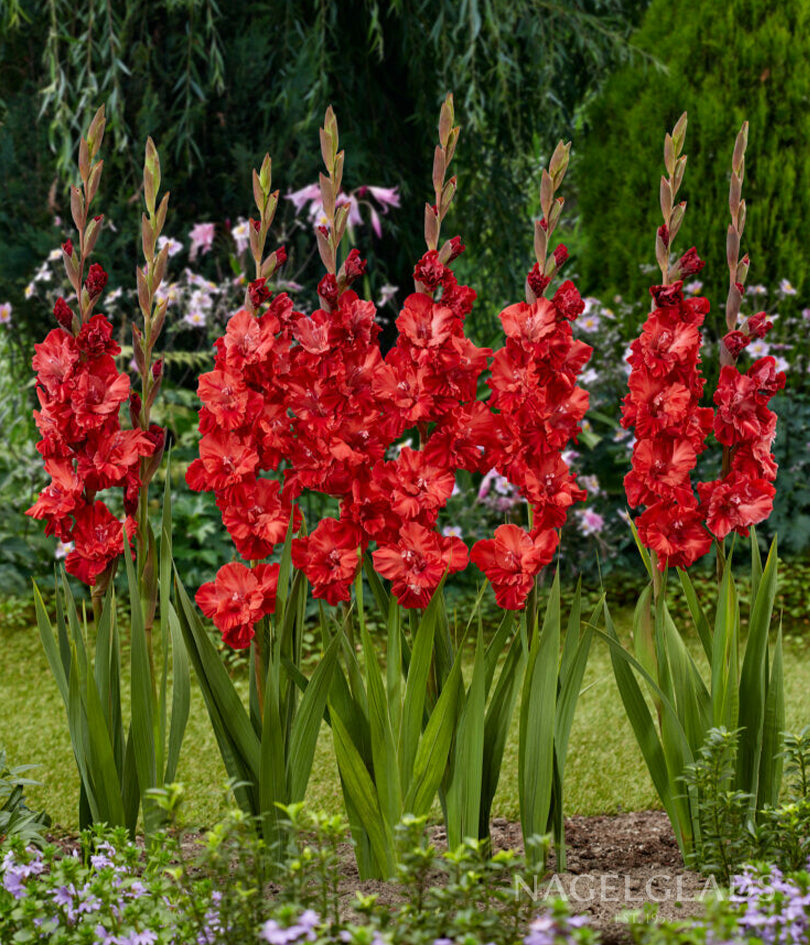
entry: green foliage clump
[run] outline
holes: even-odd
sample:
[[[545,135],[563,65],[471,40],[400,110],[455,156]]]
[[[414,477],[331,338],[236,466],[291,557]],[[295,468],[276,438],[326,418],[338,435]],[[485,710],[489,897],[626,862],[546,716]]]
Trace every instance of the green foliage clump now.
[[[733,0],[726,4],[653,0],[631,44],[657,59],[665,69],[637,59],[616,72],[588,110],[577,175],[580,191],[582,254],[580,265],[586,288],[644,297],[656,275],[639,267],[654,264],[655,231],[660,217],[657,179],[651,168],[663,168],[662,137],[685,109],[690,114],[686,146],[688,166],[682,193],[689,206],[675,249],[682,252],[694,244],[707,264],[700,276],[715,307],[726,297],[728,282],[725,249],[728,209],[728,174],[735,135],[746,118],[750,123],[743,192],[749,209],[742,250],[751,254],[751,282],[775,285],[786,277],[800,291],[809,282],[804,222],[810,213],[810,124],[805,95],[810,81],[810,2],[801,0],[772,4],[762,0]]]

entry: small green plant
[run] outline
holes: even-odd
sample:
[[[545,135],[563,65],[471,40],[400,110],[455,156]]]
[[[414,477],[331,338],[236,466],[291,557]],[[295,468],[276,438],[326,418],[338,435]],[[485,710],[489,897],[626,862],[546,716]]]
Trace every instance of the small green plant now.
[[[694,847],[686,859],[687,865],[718,876],[723,884],[728,885],[735,868],[755,853],[755,837],[750,820],[751,794],[735,789],[736,765],[740,730],[730,731],[721,726],[709,730],[695,762],[686,766],[683,780],[687,793],[696,799],[697,820]]]
[[[0,747],[0,850],[11,837],[16,837],[24,843],[42,847],[45,841],[42,831],[50,825],[51,819],[47,813],[28,810],[25,802],[24,788],[39,783],[22,776],[37,765],[22,765],[11,768],[7,763],[5,749]]]
[[[787,801],[774,808],[766,808],[762,813],[762,822],[759,833],[761,847],[764,855],[784,869],[797,870],[805,868],[810,860],[810,725],[797,734],[785,733],[782,757],[787,781]]]
[[[744,862],[766,860],[784,870],[800,870],[806,866],[810,855],[810,726],[799,734],[783,733],[784,749],[781,754],[788,780],[786,801],[777,805],[768,804],[753,813],[751,795],[735,788],[740,730],[732,731],[719,727],[710,729],[694,763],[687,766],[683,779],[686,794],[697,813],[694,848],[687,858],[687,866],[716,875],[724,885],[729,885],[735,873]]]

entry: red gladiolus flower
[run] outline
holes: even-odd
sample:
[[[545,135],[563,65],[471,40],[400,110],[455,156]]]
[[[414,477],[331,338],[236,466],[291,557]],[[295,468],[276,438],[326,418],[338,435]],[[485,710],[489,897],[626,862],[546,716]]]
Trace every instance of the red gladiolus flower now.
[[[746,476],[737,471],[733,471],[720,481],[698,484],[698,490],[705,513],[707,526],[716,537],[722,540],[733,530],[743,537],[748,537],[750,525],[766,520],[772,511],[775,488],[765,479]]]
[[[336,277],[331,273],[324,276],[319,283],[317,290],[319,296],[325,303],[331,307],[337,304],[339,294]]]
[[[110,321],[103,314],[96,314],[90,318],[88,322],[83,325],[76,339],[77,347],[90,357],[97,358],[105,355],[117,356],[120,352],[120,347],[112,338],[113,327]]]
[[[556,291],[553,298],[553,303],[560,315],[568,321],[572,321],[584,311],[585,305],[577,289],[571,281],[567,280]]]
[[[453,262],[457,258],[464,252],[466,248],[459,236],[454,236],[448,240],[449,249],[448,264]]]
[[[634,508],[642,504],[654,504],[663,493],[680,502],[690,504],[694,497],[689,474],[696,464],[696,452],[688,440],[664,437],[638,440],[634,447],[632,469],[625,477],[624,483],[629,505]]]
[[[709,551],[712,543],[712,538],[703,525],[703,512],[696,506],[690,508],[675,502],[663,500],[648,507],[643,514],[635,520],[642,543],[658,555],[658,569],[663,571],[668,564],[675,567],[686,568]]]
[[[732,366],[727,365],[722,368],[714,400],[717,406],[714,429],[718,440],[725,445],[732,446],[758,437],[768,414],[757,400],[758,388],[756,379],[740,373]]]
[[[58,396],[64,384],[71,378],[80,360],[80,352],[73,336],[60,329],[53,329],[42,343],[34,345],[35,353],[32,363],[34,369],[37,373],[37,380],[51,396]]]
[[[502,525],[495,529],[495,536],[475,543],[470,554],[471,562],[483,571],[492,586],[498,606],[508,610],[519,610],[526,604],[526,598],[534,585],[534,579],[551,560],[559,542],[559,532],[549,528],[538,530],[534,537],[517,525]]]
[[[243,479],[253,474],[258,464],[258,455],[252,445],[233,433],[216,430],[205,435],[200,442],[200,458],[193,461],[186,473],[187,484],[194,491],[221,490],[237,484]]]
[[[683,300],[682,281],[669,285],[650,288],[656,307],[645,323],[641,336],[631,344],[629,391],[623,402],[622,426],[635,428],[637,440],[633,452],[632,470],[625,478],[625,488],[631,508],[645,503],[648,507],[636,522],[644,545],[658,554],[658,566],[663,570],[668,563],[685,566],[710,549],[711,538],[702,526],[702,513],[698,511],[690,475],[712,423],[712,410],[698,406],[704,383],[699,371],[701,335],[698,329],[708,309],[704,299]],[[681,259],[687,270],[699,263],[692,250]]]
[[[470,553],[471,560],[487,577],[495,592],[497,604],[504,609],[517,610],[522,608],[540,570],[551,561],[559,540],[558,531],[551,529],[540,530],[535,538],[515,524],[504,524],[495,529],[495,537],[477,542]]]
[[[351,588],[360,565],[358,550],[360,544],[355,525],[331,518],[321,520],[316,528],[308,537],[295,539],[292,544],[292,558],[294,566],[304,572],[312,587],[313,597],[323,599],[333,605],[341,601],[348,601],[351,596]]]
[[[444,506],[452,493],[455,483],[455,474],[451,469],[430,463],[423,452],[404,447],[397,459],[390,469],[390,503],[392,511],[402,519],[415,519],[422,513],[430,513]]]
[[[45,535],[55,534],[62,541],[68,541],[71,527],[71,515],[85,504],[83,498],[84,484],[74,470],[73,463],[66,459],[50,459],[45,462],[46,471],[52,478],[51,483],[40,492],[37,501],[25,513],[35,519],[46,520]]]
[[[130,391],[129,379],[125,374],[119,373],[111,356],[103,355],[93,363],[86,363],[79,368],[74,375],[70,393],[70,401],[77,425],[87,431],[99,428],[109,419],[117,415],[121,404],[128,399]]]
[[[217,501],[222,513],[223,522],[239,553],[245,560],[259,560],[269,556],[277,544],[283,542],[286,536],[292,512],[292,504],[281,495],[281,483],[269,479],[249,477],[222,493]],[[294,532],[301,527],[301,511],[296,508],[293,523]]]
[[[670,308],[680,306],[683,302],[682,288],[683,284],[683,280],[679,280],[671,284],[667,285],[654,286],[650,288],[650,293],[653,297],[655,304],[658,308]]]
[[[156,445],[155,436],[139,430],[122,431],[119,422],[119,406],[130,397],[128,377],[117,370],[113,356],[120,350],[112,338],[112,326],[106,317],[98,313],[83,324],[76,337],[61,328],[50,332],[43,343],[36,345],[33,365],[37,373],[37,393],[42,409],[34,415],[43,439],[36,446],[46,460],[45,467],[53,479],[26,514],[46,521],[46,533],[76,544],[66,563],[68,571],[90,585],[107,569],[123,548],[121,524],[96,494],[115,485],[124,488],[124,508],[128,515],[138,506],[141,458],[154,456]],[[73,314],[62,299],[56,314],[72,328]],[[128,533],[135,534],[135,520],[128,519]]]
[[[67,572],[75,576],[85,583],[94,585],[97,577],[123,551],[123,538],[122,523],[113,515],[102,501],[97,501],[90,505],[85,505],[74,511],[75,523],[70,535],[75,547],[68,555],[65,562]],[[130,539],[135,531],[134,522],[128,519],[127,528]]]
[[[430,296],[420,293],[414,293],[407,297],[402,311],[396,321],[399,331],[412,345],[422,348],[435,348],[446,342],[457,327],[457,320],[452,309],[440,303],[434,303]]]
[[[258,398],[250,397],[243,376],[239,373],[226,370],[214,370],[200,376],[198,383],[198,395],[210,412],[218,427],[228,430],[235,430],[245,422],[249,407],[251,416],[255,416],[260,404]]]
[[[509,306],[499,314],[506,336],[514,339],[522,345],[529,345],[536,344],[547,338],[554,333],[557,328],[557,311],[553,303],[547,299],[539,297],[531,306],[524,302],[517,303]]]
[[[222,634],[225,643],[237,649],[247,648],[255,633],[254,627],[257,621],[275,610],[279,565],[259,565],[252,570],[239,563],[229,563],[220,568],[214,581],[202,585],[194,597],[205,615],[211,619]]]
[[[256,365],[264,361],[275,344],[274,327],[272,321],[268,322],[265,318],[257,319],[245,310],[241,310],[231,317],[226,328],[225,336],[218,341],[218,348],[225,356],[229,367],[240,370],[249,365]]]
[[[392,592],[402,607],[409,608],[426,607],[445,573],[452,573],[467,567],[468,553],[465,543],[456,537],[443,537],[415,522],[410,522],[403,526],[395,544],[380,546],[372,555],[375,568],[381,575],[392,582]]]

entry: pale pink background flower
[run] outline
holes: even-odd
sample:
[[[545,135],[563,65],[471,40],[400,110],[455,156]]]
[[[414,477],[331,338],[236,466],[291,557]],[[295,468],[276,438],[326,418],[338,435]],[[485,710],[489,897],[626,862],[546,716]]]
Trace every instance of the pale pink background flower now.
[[[193,227],[189,233],[189,238],[191,242],[189,257],[192,261],[196,259],[198,253],[204,254],[211,250],[214,237],[215,227],[215,223],[198,223]]]

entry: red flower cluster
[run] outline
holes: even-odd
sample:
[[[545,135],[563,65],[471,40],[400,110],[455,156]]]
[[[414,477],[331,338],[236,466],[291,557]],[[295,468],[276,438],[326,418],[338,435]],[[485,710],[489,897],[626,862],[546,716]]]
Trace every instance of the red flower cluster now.
[[[114,357],[121,351],[112,338],[112,325],[104,315],[96,314],[83,325],[76,336],[63,328],[52,329],[42,344],[36,344],[33,366],[37,373],[37,394],[42,409],[34,414],[42,439],[38,445],[51,481],[26,514],[46,521],[46,533],[75,544],[66,561],[67,572],[92,585],[123,550],[122,524],[95,495],[112,487],[123,487],[127,532],[131,539],[136,529],[132,516],[137,507],[140,488],[140,460],[163,450],[163,430],[121,430],[119,419],[120,406],[130,395],[129,378],[117,370]],[[71,322],[74,316],[63,299],[57,300],[56,308],[60,323]],[[107,276],[99,266],[93,277],[100,293]]]
[[[722,540],[733,530],[746,535],[750,525],[765,519],[771,511],[776,470],[770,450],[775,433],[776,418],[766,403],[785,382],[785,374],[776,372],[774,358],[761,358],[743,376],[732,366],[723,366],[714,400],[718,411],[698,406],[705,382],[699,372],[701,335],[699,329],[710,307],[704,298],[683,299],[681,281],[650,289],[657,305],[645,323],[640,337],[631,344],[629,394],[625,397],[622,424],[636,429],[631,472],[624,479],[629,506],[647,505],[636,523],[642,543],[656,552],[661,571],[669,564],[686,568],[710,549],[713,535]],[[712,427],[719,442],[729,449],[730,469],[720,480],[696,485],[700,501],[693,491],[691,473]],[[749,334],[732,331],[723,340],[734,358],[758,332],[768,331],[762,314],[749,318]]]
[[[728,449],[729,470],[721,479],[697,485],[705,512],[707,525],[717,538],[723,539],[732,531],[747,537],[750,526],[766,519],[772,511],[775,490],[772,484],[778,470],[771,451],[776,429],[776,414],[766,406],[774,394],[785,386],[786,378],[784,372],[777,372],[775,359],[769,356],[758,359],[744,375],[734,366],[725,365],[722,369],[714,399],[716,406],[714,429],[716,439]]]
[[[629,391],[623,402],[622,426],[635,428],[636,436],[631,471],[624,479],[629,505],[634,508],[642,504],[648,506],[636,522],[642,542],[656,552],[662,569],[669,563],[685,568],[709,550],[712,538],[703,527],[704,516],[692,487],[691,474],[712,423],[712,409],[698,407],[705,382],[699,370],[701,337],[699,329],[709,309],[708,301],[703,298],[683,299],[682,281],[651,288],[656,306],[644,324],[641,336],[631,344]]]
[[[584,303],[571,281],[562,284],[551,301],[540,296],[533,304],[517,303],[504,310],[500,316],[507,337],[505,346],[493,354],[490,407],[498,411],[485,457],[489,468],[495,468],[517,486],[533,509],[531,532],[512,525],[499,527],[494,539],[480,541],[472,548],[471,560],[485,573],[494,587],[499,605],[509,609],[521,609],[535,577],[552,558],[570,505],[586,498],[560,454],[581,431],[580,423],[588,407],[588,394],[575,383],[593,349],[573,337],[571,322],[584,310]]]
[[[249,562],[268,557],[284,538],[292,515],[294,530],[300,524],[294,501],[305,488],[330,495],[340,500],[340,518],[323,518],[309,535],[292,540],[292,563],[306,574],[315,595],[331,604],[349,600],[363,552],[374,542],[373,563],[404,607],[426,607],[444,574],[465,568],[469,559],[465,542],[436,532],[437,515],[453,491],[456,470],[485,471],[495,466],[516,479],[538,516],[517,570],[504,563],[496,591],[512,607],[521,607],[534,575],[551,559],[567,506],[583,496],[558,454],[573,435],[587,405],[587,395],[574,385],[576,375],[590,355],[590,348],[572,339],[570,321],[583,307],[571,283],[565,283],[553,301],[509,309],[504,323],[511,336],[500,358],[490,406],[477,400],[478,382],[492,352],[476,347],[463,333],[476,293],[459,283],[434,250],[419,261],[413,275],[419,290],[408,297],[398,318],[399,340],[383,360],[378,349],[374,305],[325,277],[318,291],[331,310],[317,309],[310,317],[294,311],[287,296],[276,297],[259,317],[237,312],[219,341],[215,369],[200,378],[200,457],[190,465],[186,479],[193,490],[214,490],[226,526],[240,555]],[[254,616],[268,612],[267,604],[243,606],[232,612],[212,603],[227,598],[234,574],[221,574],[201,591],[200,604],[229,640],[250,641]],[[402,447],[394,458],[386,458],[388,450],[408,428],[418,429],[421,448]],[[490,573],[488,545],[480,543],[475,554]],[[538,316],[544,325],[535,338],[525,324]],[[260,475],[283,467],[283,483]],[[464,249],[458,239],[451,244],[456,255]],[[258,591],[246,595],[258,602]]]

